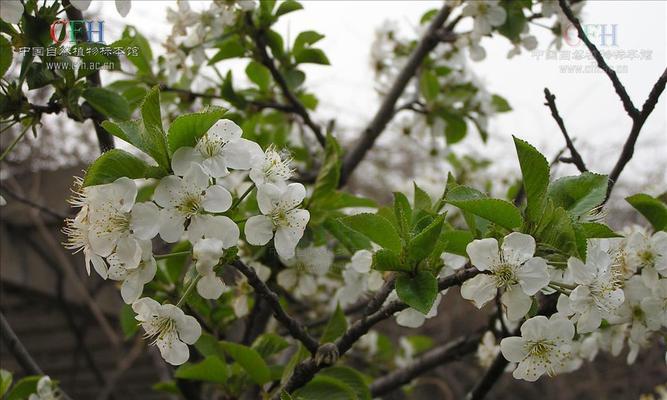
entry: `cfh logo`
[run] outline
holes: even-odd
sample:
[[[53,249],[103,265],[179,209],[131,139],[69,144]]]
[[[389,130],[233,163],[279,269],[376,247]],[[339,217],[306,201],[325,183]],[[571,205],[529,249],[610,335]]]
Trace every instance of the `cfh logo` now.
[[[582,24],[582,27],[587,37],[595,44],[601,47],[618,47],[617,40],[617,35],[618,31],[617,24]],[[571,24],[566,26],[563,32],[563,39],[569,46],[576,47],[580,45],[581,41],[578,36],[576,27]]]
[[[82,20],[76,20],[60,19],[53,22],[50,27],[50,35],[55,44],[61,44],[67,41],[71,43],[76,43],[76,38],[81,36],[84,32],[84,27],[86,34],[84,40],[90,42],[104,43],[104,21]]]

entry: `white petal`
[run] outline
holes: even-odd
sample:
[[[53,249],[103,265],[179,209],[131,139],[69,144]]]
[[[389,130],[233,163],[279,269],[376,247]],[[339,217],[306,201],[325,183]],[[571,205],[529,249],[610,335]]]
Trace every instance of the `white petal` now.
[[[136,239],[128,235],[127,235],[119,239],[116,249],[116,253],[120,261],[124,264],[126,268],[131,269],[136,268],[139,264],[141,260],[142,254],[142,248]]]
[[[351,264],[350,262],[351,267],[355,269],[358,273],[368,273],[371,269],[373,253],[367,250],[358,250],[351,258]]]
[[[186,362],[189,358],[189,350],[187,345],[179,340],[175,332],[173,332],[162,336],[157,339],[156,343],[164,360],[170,364],[175,365],[180,365]]]
[[[317,284],[313,276],[308,274],[304,274],[299,277],[297,288],[297,292],[302,296],[307,296],[305,297],[312,296],[317,290]]]
[[[177,328],[180,339],[187,344],[194,344],[198,340],[201,335],[201,327],[198,322],[193,316],[183,315],[176,319]]]
[[[285,210],[293,209],[301,203],[305,197],[306,193],[305,187],[299,183],[290,183],[287,187],[280,199],[280,207]]]
[[[547,338],[559,339],[569,341],[574,337],[575,331],[573,323],[569,320],[564,318],[555,318],[551,317],[553,318],[549,321],[549,328],[547,332]]]
[[[138,190],[136,184],[133,180],[126,177],[120,177],[109,186],[112,190],[113,201],[116,205],[118,210],[125,212],[130,212],[134,204]]]
[[[286,269],[281,271],[277,274],[276,278],[278,284],[284,288],[289,290],[295,287],[298,277],[295,269],[291,268]]]
[[[483,271],[490,269],[494,265],[499,264],[499,253],[497,240],[492,238],[486,238],[479,240],[475,240],[467,245],[466,250],[469,256],[472,265],[476,267],[478,270]]]
[[[509,290],[505,291],[501,297],[502,304],[506,307],[508,319],[512,321],[518,321],[526,315],[530,309],[532,304],[532,300],[530,296],[526,295],[518,285],[516,285]]]
[[[574,257],[570,257],[568,260],[568,268],[571,270],[573,278],[576,283],[583,284],[588,284],[592,282],[595,276],[595,271],[591,268],[586,265],[580,260]]]
[[[157,301],[153,299],[148,297],[144,297],[136,301],[132,304],[132,309],[137,315],[137,320],[142,321],[146,320],[158,310],[162,306]]]
[[[295,229],[281,226],[276,229],[274,240],[274,246],[279,256],[283,258],[290,258],[294,257],[296,247],[303,234],[303,229]]]
[[[508,337],[501,340],[500,345],[500,349],[505,359],[511,362],[520,362],[526,357],[527,353],[526,348],[526,344],[525,340],[520,337]]]
[[[134,205],[131,214],[131,219],[130,226],[134,235],[138,238],[144,240],[149,240],[155,237],[159,231],[159,209],[153,202],[142,202]]]
[[[531,382],[535,381],[546,372],[546,365],[543,361],[538,362],[534,362],[533,358],[528,356],[524,361],[520,362],[516,368],[513,372],[513,376],[517,379],[522,379]]]
[[[477,308],[481,308],[488,302],[494,298],[497,292],[497,288],[493,277],[485,274],[480,274],[464,282],[461,288],[461,296],[464,298],[473,302]]]
[[[261,147],[256,143],[252,141],[244,139],[237,139],[231,141],[224,146],[223,151],[227,165],[231,168],[241,170],[247,170],[262,157],[263,153]]]
[[[240,138],[242,134],[242,130],[237,124],[232,121],[227,119],[223,119],[216,122],[207,132],[207,136],[213,139],[220,139],[226,143],[234,139]]]
[[[590,309],[582,313],[577,322],[577,331],[581,333],[586,333],[595,331],[600,325],[602,320],[600,312],[595,308],[591,307]]]
[[[229,218],[225,216],[197,215],[192,217],[192,220],[188,228],[188,239],[193,243],[202,238],[214,238],[222,241],[222,247],[226,249],[237,245],[240,233],[237,225]]]
[[[220,297],[224,291],[225,286],[221,279],[214,274],[216,273],[212,272],[204,276],[197,282],[197,291],[203,298],[208,299],[216,299]]]
[[[190,168],[192,163],[198,164],[202,164],[203,158],[200,152],[193,148],[185,146],[177,149],[172,156],[171,165],[174,174],[179,176],[183,176],[187,173]]]
[[[84,11],[88,9],[91,3],[91,0],[70,0],[71,5],[79,10]]]
[[[412,308],[408,308],[403,310],[396,314],[396,322],[398,325],[410,328],[417,328],[423,325],[426,319],[424,315],[418,311]]]
[[[278,203],[282,194],[280,188],[275,185],[271,184],[265,184],[257,187],[257,200],[260,211],[264,214],[269,214],[274,208]]]
[[[544,316],[537,316],[529,319],[523,323],[520,329],[522,338],[523,338],[529,341],[535,341],[540,340],[546,337],[549,324],[548,318]]]
[[[103,258],[97,255],[93,255],[90,259],[94,269],[103,279],[107,279],[108,275],[107,265]]]
[[[253,245],[264,245],[270,241],[273,236],[273,224],[270,218],[265,216],[258,216],[251,216],[246,222],[244,230],[247,242]]]
[[[153,195],[153,200],[162,207],[173,206],[177,204],[181,196],[181,178],[170,174],[169,176],[162,178],[156,188]]]
[[[182,189],[190,193],[200,193],[206,189],[209,185],[209,177],[204,171],[200,165],[195,164],[191,164],[187,172],[181,181]]]
[[[123,300],[126,304],[131,304],[137,300],[140,297],[143,290],[143,284],[142,284],[135,280],[125,280],[121,286],[121,296]]]
[[[207,189],[205,193],[203,202],[203,206],[206,211],[214,213],[223,212],[228,210],[232,204],[232,197],[230,193],[223,187],[219,185],[213,185]]]
[[[229,175],[229,171],[226,166],[228,166],[223,154],[219,154],[212,157],[206,158],[201,164],[206,173],[207,173],[212,177],[217,178],[224,177]]]
[[[185,230],[184,224],[186,219],[174,209],[166,208],[161,210],[159,215],[160,225],[159,233],[161,238],[168,243],[173,243],[180,240]]]
[[[489,22],[492,26],[497,27],[503,25],[506,19],[506,12],[504,8],[499,6],[489,7],[487,14],[487,18]]]
[[[534,238],[529,235],[517,232],[513,232],[504,238],[502,246],[502,251],[506,262],[517,265],[525,262],[534,255],[536,246]]]
[[[538,257],[534,257],[525,262],[517,271],[517,277],[522,288],[525,293],[532,296],[540,290],[549,284],[550,278],[546,261],[543,259]]]

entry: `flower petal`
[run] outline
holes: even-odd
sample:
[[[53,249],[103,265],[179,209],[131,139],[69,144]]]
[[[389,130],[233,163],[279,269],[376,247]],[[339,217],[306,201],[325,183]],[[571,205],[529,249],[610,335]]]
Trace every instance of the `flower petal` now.
[[[143,202],[134,205],[131,212],[131,216],[130,227],[132,230],[133,235],[142,240],[149,240],[153,238],[158,234],[160,225],[159,222],[159,208],[152,202]]]
[[[461,296],[464,298],[473,302],[477,308],[481,308],[488,302],[494,298],[497,292],[497,288],[493,277],[485,274],[480,274],[464,282],[461,288]]]
[[[204,159],[200,152],[195,149],[191,147],[184,146],[179,148],[173,153],[171,163],[172,169],[175,175],[184,176],[188,172],[190,168],[192,163],[198,164],[202,164]]]
[[[503,239],[502,250],[505,261],[511,264],[520,265],[534,256],[536,245],[534,238],[529,235],[517,232],[512,232]]]
[[[244,230],[247,242],[253,245],[264,245],[270,241],[273,236],[273,224],[270,218],[262,215],[250,217],[246,222]]]
[[[498,245],[497,239],[489,238],[479,240],[475,240],[468,244],[466,248],[466,251],[469,256],[472,265],[474,265],[478,270],[483,271],[490,269],[491,267],[500,263]]]
[[[519,267],[516,273],[521,287],[525,293],[532,296],[550,283],[550,277],[546,261],[539,257],[534,257],[525,262],[524,264]]]
[[[228,190],[223,187],[219,185],[213,185],[206,190],[203,201],[203,206],[206,211],[214,213],[224,212],[228,210],[232,204],[232,197]]]

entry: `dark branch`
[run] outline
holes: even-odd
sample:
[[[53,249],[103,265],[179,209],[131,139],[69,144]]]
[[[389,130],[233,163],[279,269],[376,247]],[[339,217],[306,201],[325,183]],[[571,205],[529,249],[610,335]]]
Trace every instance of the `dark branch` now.
[[[305,107],[292,92],[282,74],[277,67],[273,59],[267,51],[267,46],[263,29],[255,30],[251,17],[248,15],[247,23],[253,30],[252,34],[256,47],[259,60],[264,66],[268,68],[274,80],[280,89],[287,101],[292,107],[294,113],[300,116],[305,124],[312,130],[318,141],[324,148],[326,140],[319,125],[312,121],[309,113]]]
[[[399,300],[395,300],[383,306],[376,312],[363,317],[350,326],[346,332],[335,342],[340,357],[344,355],[353,345],[375,325],[380,322],[389,318],[396,313],[408,307],[406,304]],[[307,384],[324,365],[319,365],[312,357],[300,363],[295,369],[291,377],[282,389],[289,393]],[[439,291],[455,286],[459,285],[478,274],[478,270],[474,268],[465,268],[453,274],[439,280]],[[375,297],[384,295],[381,290]],[[279,398],[280,391],[278,391],[278,397],[274,398]],[[370,301],[373,303],[374,299]]]
[[[103,129],[100,123],[106,118],[96,110],[92,110],[93,114],[92,119],[97,137],[100,150],[102,153],[115,147],[113,135],[111,135]],[[63,0],[62,4],[66,11],[67,17],[71,20],[84,20],[81,11],[71,5],[69,0]],[[101,86],[100,72],[96,70],[85,78],[91,87],[97,87]],[[87,34],[85,26],[82,25],[80,30],[83,41],[87,41]]]
[[[9,190],[4,186],[0,186],[0,191],[6,195],[22,203],[39,211],[56,219],[62,221],[68,217],[45,206],[39,204],[23,196],[17,194]]]
[[[285,310],[281,306],[278,295],[273,291],[260,279],[252,268],[237,260],[231,264],[237,269],[247,278],[248,282],[254,289],[268,304],[271,308],[274,316],[289,332],[291,336],[298,340],[309,350],[311,354],[316,354],[318,347],[318,341],[311,336],[299,322],[287,314]]]
[[[341,173],[340,186],[345,184],[353,172],[374,144],[376,139],[384,130],[394,115],[396,104],[409,82],[415,75],[422,62],[426,57],[440,42],[443,35],[441,28],[450,14],[451,8],[446,4],[432,20],[424,35],[400,72],[369,125],[363,131],[360,139],[354,147],[347,155],[344,161]]]
[[[416,359],[406,367],[393,371],[386,375],[375,380],[370,386],[371,394],[373,398],[382,396],[410,382],[424,373],[449,362],[457,360],[466,355],[475,351],[481,339],[482,333],[474,333],[474,334],[459,337],[449,342],[431,349]]]
[[[627,113],[633,118],[639,114],[622,83],[620,81],[615,71],[607,64],[602,55],[595,45],[589,40],[579,20],[574,14],[568,4],[568,0],[558,0],[561,8],[568,19],[576,29],[579,37],[584,43],[595,59],[599,68],[605,72],[611,81],[617,94],[620,98]]]
[[[572,158],[572,163],[577,167],[580,172],[584,172],[588,170],[579,152],[578,152],[565,127],[564,122],[559,113],[555,101],[555,96],[550,92],[548,88],[544,89],[546,104],[550,108],[551,114],[558,125],[563,135]]]

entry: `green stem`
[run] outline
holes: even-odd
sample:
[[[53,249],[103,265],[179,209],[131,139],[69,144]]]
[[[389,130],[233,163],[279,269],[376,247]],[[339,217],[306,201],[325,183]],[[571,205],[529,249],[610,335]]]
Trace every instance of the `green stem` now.
[[[574,285],[573,285],[557,282],[552,281],[548,284],[556,286],[560,288],[569,290],[573,290],[577,287]]]
[[[188,255],[192,252],[188,251],[180,251],[182,252],[177,252],[165,254],[154,255],[154,258],[157,259],[163,259],[173,257],[181,256],[186,255]]]
[[[176,307],[179,307],[191,292],[196,285],[196,284],[201,277],[202,276],[198,274],[188,285],[185,291],[178,302],[177,301]]]
[[[238,199],[234,202],[230,208],[230,210],[234,209],[255,189],[255,184],[253,183]]]
[[[4,160],[4,159],[14,148],[23,137],[28,130],[29,128],[30,130],[31,125],[27,125],[23,130],[14,140],[6,150],[0,156],[0,161]]]

